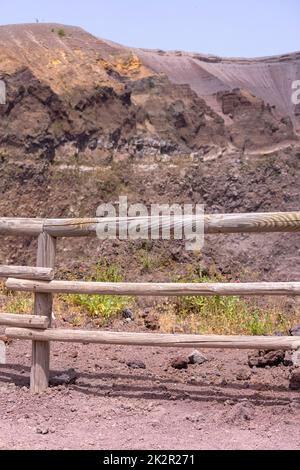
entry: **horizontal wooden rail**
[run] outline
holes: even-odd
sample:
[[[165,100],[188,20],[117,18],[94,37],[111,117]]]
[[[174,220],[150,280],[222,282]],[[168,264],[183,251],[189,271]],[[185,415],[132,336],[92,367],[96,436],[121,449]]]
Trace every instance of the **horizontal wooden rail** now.
[[[263,232],[287,232],[300,231],[300,212],[276,212],[272,213],[253,213],[221,214],[212,214],[204,216],[204,232],[208,234],[226,233]],[[102,223],[112,222],[116,224],[118,234],[118,227],[120,223],[124,223],[124,219],[83,218],[81,219],[73,219],[55,220],[47,219],[44,224],[44,230],[51,235],[56,237],[96,236],[97,224]],[[145,223],[145,219],[150,224],[150,218],[138,217],[133,217],[128,220],[137,223]],[[173,229],[181,218],[174,217],[170,222],[170,229]],[[164,223],[162,219],[161,226]]]
[[[11,290],[46,293],[70,293],[89,294],[118,295],[160,296],[184,296],[188,295],[192,296],[197,295],[209,296],[218,295],[222,296],[235,295],[300,295],[300,282],[263,282],[241,283],[120,283],[114,282],[110,283],[96,282],[68,281],[55,281],[46,282],[9,278],[6,282],[6,287]]]
[[[44,219],[36,218],[0,218],[0,235],[19,235],[38,236],[43,231],[43,227]]]
[[[45,316],[31,315],[18,314],[4,313],[0,313],[0,325],[4,325],[9,326],[25,328],[36,328],[45,329],[49,327],[50,323],[49,318]]]
[[[292,212],[249,213],[223,214],[208,214],[204,216],[204,232],[208,234],[225,233],[268,232],[287,232],[300,231],[300,211]],[[63,237],[96,236],[97,223],[107,223],[108,219],[99,218],[65,219],[19,218],[14,218],[0,218],[0,235],[25,235],[36,236],[45,231],[55,237]],[[170,226],[172,230],[181,219],[174,217],[171,221]],[[145,218],[133,217],[129,220],[138,223],[145,220]],[[115,222],[118,229],[121,219],[109,219]]]
[[[38,267],[16,266],[12,266],[0,265],[0,278],[9,278],[9,277],[25,279],[30,280],[42,280],[46,281],[53,280],[54,276],[54,270],[49,268]]]
[[[264,336],[243,336],[203,335],[139,333],[116,332],[67,329],[49,329],[41,331],[32,329],[16,328],[6,328],[5,335],[9,338],[16,339],[46,341],[76,342],[80,343],[84,342],[106,344],[129,345],[150,346],[200,348],[230,348],[253,349],[298,349],[300,346],[300,338],[288,336],[276,336],[272,337]]]

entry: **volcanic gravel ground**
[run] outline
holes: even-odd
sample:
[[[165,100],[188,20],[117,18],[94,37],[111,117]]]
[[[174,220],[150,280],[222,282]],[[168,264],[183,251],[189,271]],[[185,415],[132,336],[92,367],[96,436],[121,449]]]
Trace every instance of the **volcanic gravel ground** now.
[[[204,352],[209,360],[201,365],[189,365],[187,369],[177,370],[170,366],[171,361],[179,355],[187,356],[191,350],[116,346],[52,344],[51,371],[52,380],[64,380],[69,376],[74,380],[74,373],[67,372],[73,368],[76,373],[75,383],[63,385],[52,385],[46,393],[37,396],[29,393],[30,342],[13,341],[7,348],[7,365],[0,365],[0,449],[294,449],[300,447],[299,421],[300,417],[300,392],[289,390],[290,367],[281,366],[253,370],[247,365],[248,351],[209,350]],[[147,368],[131,368],[135,361],[143,362]]]

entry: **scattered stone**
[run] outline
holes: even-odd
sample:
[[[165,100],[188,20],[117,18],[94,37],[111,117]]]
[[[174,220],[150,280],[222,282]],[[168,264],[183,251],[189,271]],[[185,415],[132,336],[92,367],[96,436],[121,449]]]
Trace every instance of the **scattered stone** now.
[[[208,361],[207,357],[199,351],[195,350],[188,356],[188,360],[190,364],[202,364]]]
[[[7,336],[3,335],[0,335],[0,341],[5,343],[5,345],[7,345],[11,344],[11,340],[8,339]]]
[[[130,318],[126,318],[125,321],[127,323],[131,323],[132,321],[132,319]]]
[[[145,363],[139,360],[129,360],[131,361],[127,361],[126,364],[129,368],[136,369],[146,369],[146,367]]]
[[[74,351],[70,356],[71,358],[76,359],[78,356],[78,351]]]
[[[277,366],[284,362],[285,354],[284,350],[262,350],[258,351],[249,353],[248,358],[248,365],[251,367],[268,367]]]
[[[55,386],[68,385],[73,384],[75,383],[77,378],[78,378],[78,375],[74,369],[69,369],[67,372],[60,374],[54,377],[50,380],[51,384]]]
[[[133,312],[130,309],[126,308],[122,310],[122,313],[123,317],[127,320],[128,318],[131,322],[132,321],[134,320],[134,316]]]
[[[300,390],[300,370],[298,369],[293,371],[292,372],[290,378],[289,384],[289,388],[292,390]]]
[[[37,427],[36,429],[36,433],[39,434],[45,435],[49,433],[49,429],[45,427]]]
[[[187,369],[188,367],[188,362],[186,358],[184,357],[178,357],[174,359],[173,359],[171,363],[171,367],[175,368],[176,369]]]
[[[188,385],[189,384],[196,384],[197,382],[197,381],[196,377],[193,376],[191,377],[187,380]]]
[[[293,326],[289,331],[290,335],[295,336],[300,336],[300,324]]]
[[[249,380],[251,377],[251,370],[247,369],[240,369],[237,373],[236,378],[237,380],[244,381]]]
[[[205,424],[205,418],[199,413],[195,413],[192,415],[188,415],[184,418],[188,421],[192,423],[197,430],[201,430],[203,427],[204,422]]]
[[[229,424],[237,425],[242,424],[246,421],[250,421],[253,417],[254,412],[252,407],[250,406],[246,403],[238,403],[234,405],[233,405],[226,414],[225,421]]]

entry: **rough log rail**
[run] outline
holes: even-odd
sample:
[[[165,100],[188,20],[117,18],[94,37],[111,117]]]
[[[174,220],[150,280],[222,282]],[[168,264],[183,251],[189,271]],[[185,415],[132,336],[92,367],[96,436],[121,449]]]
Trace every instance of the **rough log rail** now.
[[[204,233],[208,234],[227,233],[262,232],[287,232],[300,231],[300,212],[293,212],[287,213],[276,212],[272,213],[256,213],[234,214],[213,214],[204,216]],[[57,221],[46,220],[44,224],[44,230],[51,235],[56,237],[96,236],[97,223],[106,223],[110,220],[115,223],[117,227],[124,220],[116,219],[107,219],[96,218],[94,219],[72,219]],[[181,218],[174,217],[170,222],[170,229],[174,229],[177,223],[181,223]],[[145,223],[146,218],[140,217],[134,217],[128,220],[137,223]],[[150,226],[150,217],[148,220]],[[161,225],[164,225],[162,220]]]
[[[0,235],[15,235],[38,236],[43,230],[44,219],[24,218],[0,218]]]
[[[46,341],[110,344],[123,345],[155,346],[164,347],[207,348],[229,348],[252,349],[280,349],[295,350],[300,347],[300,338],[287,336],[278,337],[256,336],[205,335],[179,334],[136,333],[97,331],[66,329],[49,329],[41,331],[40,330],[20,328],[6,328],[5,335],[9,338],[16,339]]]
[[[16,266],[12,266],[0,265],[0,278],[7,278],[11,277],[21,279],[36,280],[49,281],[54,279],[54,270],[49,268],[37,267]]]
[[[45,329],[50,326],[50,322],[48,317],[44,316],[32,315],[16,314],[4,313],[0,313],[0,325],[4,325],[9,326],[25,328],[36,328]]]
[[[89,294],[94,295],[98,294],[105,295],[127,295],[150,296],[194,296],[198,295],[211,296],[218,295],[222,296],[241,295],[300,295],[300,282],[262,282],[240,283],[113,283],[93,282],[71,281],[53,281],[47,282],[18,279],[9,278],[6,282],[6,287],[11,290],[40,293],[49,293],[53,294],[60,293],[70,293]]]
[[[295,232],[300,231],[300,212],[275,212],[271,213],[247,213],[225,214],[210,214],[204,216],[204,232],[207,234],[230,233],[236,233]],[[0,218],[0,235],[20,235],[37,236],[44,231],[55,237],[63,237],[96,236],[97,223],[106,223],[110,220],[106,218],[58,219],[48,219]],[[128,220],[138,223],[144,222],[145,218],[134,217]],[[170,229],[173,229],[181,218],[177,219],[175,217],[171,220]],[[121,223],[121,219],[109,219],[116,222],[117,227]]]

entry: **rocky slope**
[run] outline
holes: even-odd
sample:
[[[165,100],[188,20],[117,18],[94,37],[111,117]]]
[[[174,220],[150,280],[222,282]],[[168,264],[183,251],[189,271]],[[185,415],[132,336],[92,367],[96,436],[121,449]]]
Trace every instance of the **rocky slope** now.
[[[99,203],[117,199],[120,194],[127,194],[131,202],[204,202],[207,212],[299,210],[299,118],[290,98],[292,81],[300,77],[300,54],[260,59],[229,59],[179,52],[149,51],[129,48],[96,38],[79,28],[48,24],[0,26],[0,76],[7,85],[7,104],[0,106],[0,212],[2,216],[93,216]],[[300,252],[299,237],[270,235],[268,245],[263,237],[228,236],[222,244],[214,240],[203,250],[207,264],[214,262],[224,273],[249,267],[267,277],[280,280],[300,276],[295,255]],[[14,240],[0,249],[1,261],[26,261],[25,247],[35,247],[28,239],[17,245]],[[135,246],[106,244],[105,249],[112,258],[119,254],[124,262],[135,255]],[[169,255],[176,261],[194,262],[192,255],[182,254],[181,247],[172,246]],[[99,246],[84,242],[92,262],[99,256]],[[75,240],[72,250],[74,254],[82,252],[83,240]],[[70,263],[67,244],[60,254],[62,263]],[[158,244],[157,250],[167,250]],[[218,252],[213,248],[218,243]]]
[[[31,155],[35,153],[53,161],[56,154],[69,152],[76,154],[92,149],[96,156],[113,149],[134,155],[137,151],[144,153],[162,153],[195,151],[205,145],[214,144],[224,148],[231,144],[238,149],[250,149],[296,139],[295,133],[300,122],[291,101],[291,83],[300,73],[300,54],[282,57],[250,60],[223,59],[192,54],[171,52],[134,50],[98,39],[78,28],[47,24],[0,26],[0,76],[7,84],[7,105],[1,106],[0,141],[2,148],[13,156],[24,150]]]

